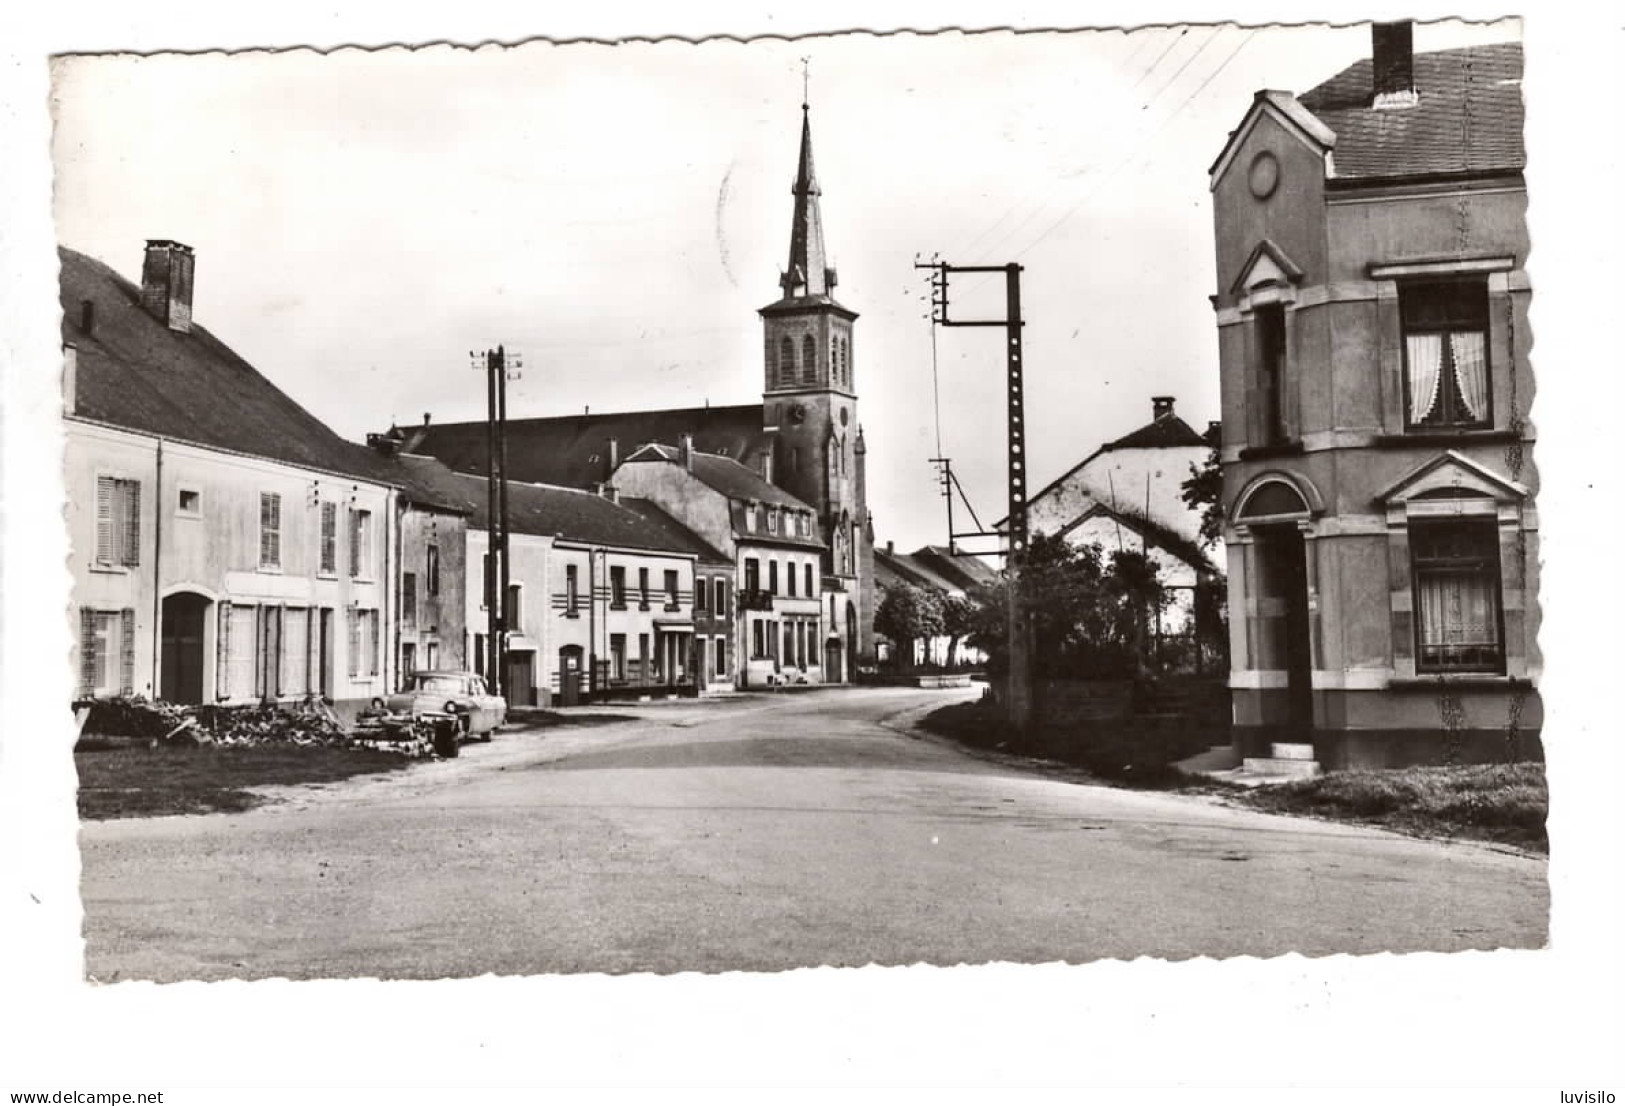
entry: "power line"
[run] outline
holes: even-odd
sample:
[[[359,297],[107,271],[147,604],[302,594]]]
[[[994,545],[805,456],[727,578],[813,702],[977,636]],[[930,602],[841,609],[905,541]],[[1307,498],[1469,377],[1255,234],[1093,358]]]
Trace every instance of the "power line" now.
[[[1131,92],[1141,84],[1151,71],[1155,69],[1168,54],[1188,32],[1189,28],[1181,28],[1180,32],[1146,69],[1142,72],[1140,77],[1130,89]]]
[[[1171,113],[1165,117],[1146,140],[1131,150],[1106,173],[1096,179],[1088,191],[1066,212],[1030,243],[1015,254],[1018,258],[1024,256],[1067,221],[1092,198],[1101,187],[1131,161],[1146,150],[1167,127],[1232,60],[1257,32],[1253,29],[1185,100]]]
[[[1051,199],[1060,186],[1049,188],[1045,198],[1014,226],[987,248],[987,252],[991,253],[1039,216],[1050,206]],[[991,234],[1006,223],[1024,205],[1018,202],[1009,206],[999,218],[963,245],[955,248],[955,252],[968,255]],[[1159,55],[1141,71],[1139,78],[1129,88],[1130,93],[1141,84],[1162,62],[1188,32],[1190,28],[1181,28]],[[1155,39],[1152,31],[1130,57],[1128,62]],[[1125,64],[1122,68],[1127,69],[1132,66]]]
[[[1179,67],[1168,80],[1157,89],[1141,110],[1145,110],[1160,97],[1162,93],[1174,83],[1190,65],[1217,37],[1222,27],[1215,27],[1203,42]]]

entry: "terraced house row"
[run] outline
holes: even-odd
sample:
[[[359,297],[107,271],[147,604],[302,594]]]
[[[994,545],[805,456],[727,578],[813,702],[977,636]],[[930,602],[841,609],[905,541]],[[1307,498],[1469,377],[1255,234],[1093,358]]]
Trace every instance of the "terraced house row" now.
[[[485,481],[412,451],[424,428],[370,435],[367,444],[347,441],[316,418],[192,318],[196,255],[181,242],[148,241],[139,284],[73,249],[60,250],[68,507],[79,698],[138,695],[191,704],[324,698],[351,715],[419,669],[484,669],[486,610],[494,598]],[[731,458],[693,456],[686,437],[676,450],[650,445],[596,491],[533,483],[510,483],[510,592],[513,611],[504,684],[512,703],[538,704],[652,690],[699,693],[748,685],[826,680],[832,671],[822,641],[840,612],[823,606],[822,533],[811,508]],[[640,474],[658,463],[694,475],[722,524],[714,527],[667,496],[671,509],[699,520],[692,529],[666,509]]]

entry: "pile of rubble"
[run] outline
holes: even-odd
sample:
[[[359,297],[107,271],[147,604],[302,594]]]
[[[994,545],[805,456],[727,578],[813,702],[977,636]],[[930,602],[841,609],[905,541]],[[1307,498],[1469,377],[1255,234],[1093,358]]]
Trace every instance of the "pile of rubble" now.
[[[347,731],[327,703],[315,698],[295,704],[205,705],[186,706],[135,696],[89,700],[74,704],[80,716],[80,748],[93,748],[105,745],[212,745],[222,747],[289,745],[302,747],[361,748],[389,751],[415,758],[447,754],[445,740],[438,740],[434,721],[363,714],[353,731]]]

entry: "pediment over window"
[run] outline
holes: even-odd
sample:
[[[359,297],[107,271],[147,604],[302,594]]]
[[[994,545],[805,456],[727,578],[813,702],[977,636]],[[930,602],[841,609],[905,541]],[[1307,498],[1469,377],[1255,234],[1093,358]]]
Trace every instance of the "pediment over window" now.
[[[1377,496],[1378,501],[1391,506],[1416,501],[1451,499],[1491,499],[1499,503],[1519,502],[1528,498],[1530,491],[1523,485],[1502,476],[1452,449],[1430,460],[1391,485]]]
[[[1231,287],[1231,294],[1241,295],[1254,288],[1297,284],[1304,277],[1304,271],[1277,245],[1268,239],[1264,239],[1254,248]]]

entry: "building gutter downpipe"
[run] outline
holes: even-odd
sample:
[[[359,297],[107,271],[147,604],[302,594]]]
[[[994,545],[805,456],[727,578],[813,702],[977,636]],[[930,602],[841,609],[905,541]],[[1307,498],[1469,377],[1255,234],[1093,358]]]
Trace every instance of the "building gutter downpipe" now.
[[[155,464],[154,526],[153,579],[153,624],[152,637],[154,653],[153,662],[153,676],[150,690],[152,699],[156,700],[161,697],[162,651],[162,613],[161,562],[163,506],[165,500],[163,493],[163,453],[164,441],[161,437],[156,440]]]

